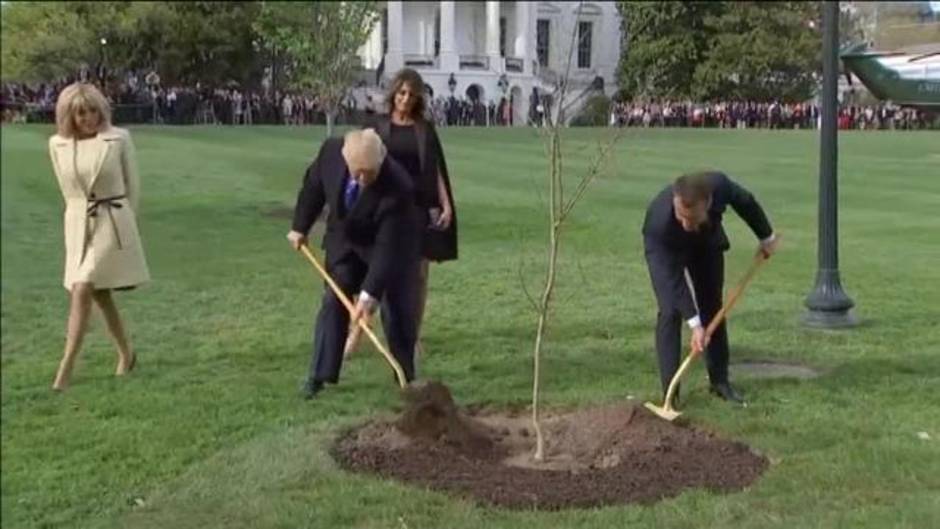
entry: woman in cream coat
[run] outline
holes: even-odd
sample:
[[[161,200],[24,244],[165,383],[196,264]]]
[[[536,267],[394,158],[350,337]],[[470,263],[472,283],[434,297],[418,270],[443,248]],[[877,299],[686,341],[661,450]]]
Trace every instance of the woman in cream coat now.
[[[128,131],[111,126],[109,104],[97,88],[90,84],[76,83],[65,88],[59,96],[56,107],[57,134],[50,138],[49,147],[52,164],[65,200],[64,228],[66,253],[64,286],[70,293],[70,308],[65,349],[53,386],[55,390],[64,390],[68,385],[74,363],[85,333],[93,301],[101,310],[118,351],[117,375],[124,375],[134,367],[137,359],[130,347],[111,291],[129,289],[150,280],[136,223],[139,200],[139,183],[133,144]]]

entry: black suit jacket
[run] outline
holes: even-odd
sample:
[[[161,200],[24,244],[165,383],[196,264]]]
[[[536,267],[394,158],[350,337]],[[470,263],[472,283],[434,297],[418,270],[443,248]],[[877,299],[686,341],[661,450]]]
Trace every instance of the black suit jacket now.
[[[294,231],[307,234],[325,206],[330,205],[323,245],[326,251],[328,267],[332,267],[351,256],[357,257],[368,265],[368,272],[360,289],[377,298],[381,298],[389,281],[393,281],[396,270],[408,259],[417,259],[417,243],[413,234],[413,226],[416,221],[412,184],[405,170],[387,155],[374,183],[362,189],[351,210],[346,212],[344,193],[348,169],[341,152],[344,140],[332,137],[324,142],[316,159],[305,173],[302,186],[297,198],[292,227]]]
[[[422,175],[413,175],[415,187],[416,202],[427,207],[440,207],[438,192],[438,171],[441,174],[452,209],[452,220],[447,230],[442,231],[430,230],[425,235],[425,256],[434,261],[443,261],[454,260],[458,258],[457,208],[453,195],[449,174],[441,142],[432,123],[424,120],[418,120],[414,123]],[[391,120],[389,115],[385,114],[376,117],[365,127],[374,128],[387,145],[391,134]]]
[[[692,318],[697,313],[682,271],[693,257],[704,252],[723,252],[731,247],[722,225],[722,217],[728,205],[744,220],[759,239],[765,239],[774,232],[762,208],[753,195],[719,171],[707,174],[712,187],[712,203],[708,212],[708,221],[699,232],[691,233],[684,230],[675,216],[673,205],[673,191],[671,185],[662,190],[652,201],[648,207],[642,231],[645,251],[653,281],[659,283],[660,287],[670,292],[670,298],[685,319]]]

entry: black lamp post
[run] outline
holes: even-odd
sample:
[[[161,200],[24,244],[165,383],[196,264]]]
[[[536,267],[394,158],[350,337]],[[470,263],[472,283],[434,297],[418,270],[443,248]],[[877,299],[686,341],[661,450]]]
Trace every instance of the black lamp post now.
[[[452,96],[456,88],[457,82],[453,73],[451,73],[449,79],[447,83],[449,89]]]
[[[823,65],[823,86],[821,106],[820,160],[818,242],[818,268],[814,290],[807,296],[805,303],[808,309],[804,317],[804,324],[812,327],[833,328],[854,326],[857,322],[850,310],[855,304],[842,289],[838,265],[837,168],[837,120],[838,38],[839,2],[824,1],[822,11],[823,41],[822,45]]]
[[[101,37],[99,41],[100,45],[100,55],[99,59],[100,63],[98,74],[99,82],[104,86],[106,74],[106,52],[107,38]]]

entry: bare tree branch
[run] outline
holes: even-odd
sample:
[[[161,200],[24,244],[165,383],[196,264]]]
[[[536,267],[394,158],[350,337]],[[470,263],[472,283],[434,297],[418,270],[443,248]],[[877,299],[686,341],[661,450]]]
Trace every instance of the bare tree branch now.
[[[575,11],[577,14],[572,30],[571,41],[567,55],[567,61],[565,70],[561,80],[559,101],[557,103],[553,102],[557,109],[557,114],[554,125],[556,128],[561,126],[564,122],[563,110],[568,88],[568,81],[569,83],[573,56],[578,36],[578,24],[580,20],[583,4],[583,0],[578,3]]]
[[[609,156],[613,148],[619,140],[624,134],[624,128],[618,128],[616,133],[604,143],[599,146],[599,152],[592,162],[586,174],[582,177],[577,186],[574,195],[564,206],[561,211],[560,217],[560,221],[564,221],[575,205],[580,199],[589,186],[596,178],[602,169],[602,165],[609,160]]]

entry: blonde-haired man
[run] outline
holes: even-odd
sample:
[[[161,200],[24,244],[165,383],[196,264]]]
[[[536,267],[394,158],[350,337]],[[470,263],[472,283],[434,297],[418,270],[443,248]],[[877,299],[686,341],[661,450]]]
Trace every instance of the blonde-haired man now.
[[[415,377],[413,355],[416,336],[413,289],[418,273],[419,249],[414,227],[417,223],[410,180],[405,170],[386,154],[386,147],[373,129],[350,131],[343,139],[331,138],[324,142],[316,159],[307,170],[297,199],[292,227],[287,239],[296,250],[307,242],[307,234],[325,206],[329,207],[324,245],[327,271],[349,297],[359,293],[354,318],[369,318],[379,300],[384,299],[383,322],[390,349],[401,365],[409,382]],[[337,384],[343,359],[343,350],[351,316],[329,288],[325,287],[321,307],[316,322],[311,367],[303,391],[305,398],[314,398],[323,388],[325,383]]]

